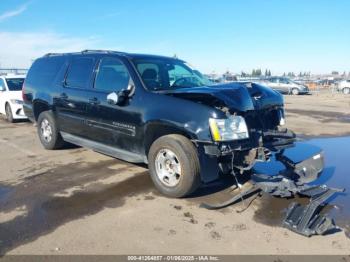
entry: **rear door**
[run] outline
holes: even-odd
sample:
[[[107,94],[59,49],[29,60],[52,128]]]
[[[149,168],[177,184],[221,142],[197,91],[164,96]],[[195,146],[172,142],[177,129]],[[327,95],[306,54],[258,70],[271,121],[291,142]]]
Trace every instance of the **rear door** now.
[[[108,94],[122,90],[134,85],[132,78],[126,65],[119,57],[103,57],[99,63],[95,78],[94,91],[89,98],[90,102],[87,109],[88,115],[88,123],[90,130],[89,136],[91,140],[123,150],[134,153],[141,153],[140,141],[138,141],[140,132],[139,129],[142,124],[142,113],[137,105],[139,99],[137,89],[135,94],[122,105],[115,105],[107,103],[107,98]]]
[[[57,112],[60,129],[61,131],[82,137],[88,137],[88,132],[86,124],[87,110],[91,89],[93,81],[93,74],[96,63],[96,59],[94,57],[78,56],[76,57],[72,57],[64,80],[62,83],[62,87],[60,92],[56,98],[55,105]]]

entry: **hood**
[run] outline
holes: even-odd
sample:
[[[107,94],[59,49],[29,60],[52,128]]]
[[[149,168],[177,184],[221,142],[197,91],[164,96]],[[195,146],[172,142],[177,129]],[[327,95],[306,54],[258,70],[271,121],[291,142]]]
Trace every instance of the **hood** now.
[[[216,107],[226,107],[230,109],[230,111],[241,112],[263,109],[268,107],[277,106],[283,106],[283,99],[282,95],[268,87],[254,83],[248,82],[235,82],[237,83],[232,83],[210,86],[187,88],[180,88],[175,90],[163,91],[164,94],[173,96]]]
[[[10,99],[23,100],[22,97],[22,91],[10,91],[8,92],[7,93],[7,98]]]

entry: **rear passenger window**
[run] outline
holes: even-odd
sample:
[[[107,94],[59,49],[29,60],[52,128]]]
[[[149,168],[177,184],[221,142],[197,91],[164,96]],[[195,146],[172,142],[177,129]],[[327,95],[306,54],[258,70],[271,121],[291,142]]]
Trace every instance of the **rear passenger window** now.
[[[128,71],[126,67],[119,59],[115,58],[103,58],[100,63],[98,71],[95,82],[95,89],[99,90],[108,91],[119,91],[123,89],[127,89],[130,80],[130,76]]]
[[[55,56],[53,57],[47,57],[38,59],[34,62],[29,71],[26,79],[26,83],[35,86],[39,86],[48,87],[51,85],[60,69],[61,69],[66,59],[61,56]]]
[[[94,60],[93,58],[89,58],[83,57],[85,58],[73,58],[71,63],[69,67],[66,79],[66,85],[70,87],[85,88],[87,88],[87,86],[91,77],[94,66]]]

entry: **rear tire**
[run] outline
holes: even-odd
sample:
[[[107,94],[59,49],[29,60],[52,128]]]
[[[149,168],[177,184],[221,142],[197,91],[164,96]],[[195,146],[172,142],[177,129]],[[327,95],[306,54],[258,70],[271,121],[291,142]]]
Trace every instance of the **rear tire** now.
[[[294,95],[299,95],[299,90],[297,88],[293,88],[291,91],[291,94]]]
[[[349,87],[345,87],[344,89],[343,87],[343,94],[347,95],[350,94],[350,88]]]
[[[157,189],[163,194],[169,197],[178,198],[188,195],[197,189],[200,184],[200,164],[196,148],[191,141],[183,136],[174,134],[160,137],[153,143],[149,151],[148,156],[149,168],[151,177]]]
[[[64,145],[64,141],[62,138],[55,120],[53,115],[51,111],[45,111],[41,113],[40,112],[37,123],[37,129],[39,137],[40,140],[45,149],[51,150],[58,149],[62,148]]]
[[[14,120],[11,107],[9,103],[7,103],[5,107],[6,117],[7,121],[11,123],[14,123]]]

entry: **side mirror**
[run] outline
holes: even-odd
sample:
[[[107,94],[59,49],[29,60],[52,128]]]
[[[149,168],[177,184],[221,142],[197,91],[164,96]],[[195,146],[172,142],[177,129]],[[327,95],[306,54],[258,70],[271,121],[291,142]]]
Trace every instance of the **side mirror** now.
[[[132,97],[135,91],[135,87],[133,84],[129,84],[127,88],[128,89],[123,89],[117,92],[113,92],[107,95],[107,101],[109,104],[116,105],[121,105],[125,103],[130,97]]]
[[[133,96],[135,92],[135,85],[131,83],[130,83],[127,88],[126,90],[128,93],[127,95],[129,98]]]
[[[118,105],[120,103],[120,99],[117,93],[115,92],[113,92],[107,95],[107,102],[110,104],[114,105]]]
[[[5,91],[5,87],[4,86],[0,86],[0,92],[1,92]]]

